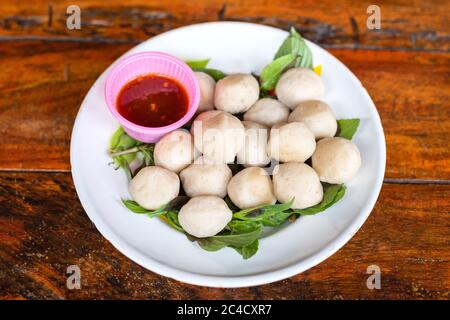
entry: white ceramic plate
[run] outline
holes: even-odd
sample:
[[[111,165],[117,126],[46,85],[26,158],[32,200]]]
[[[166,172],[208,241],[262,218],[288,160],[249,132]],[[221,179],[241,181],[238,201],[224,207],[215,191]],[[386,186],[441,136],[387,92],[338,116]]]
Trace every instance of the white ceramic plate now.
[[[375,203],[381,188],[385,169],[385,140],[379,116],[371,98],[356,77],[340,62],[330,54],[316,45],[308,42],[313,53],[314,65],[323,64],[322,77],[327,88],[325,101],[329,103],[339,118],[361,118],[361,124],[354,139],[362,154],[362,166],[358,174],[347,186],[347,193],[342,201],[324,212],[314,216],[306,216],[276,233],[261,240],[258,254],[245,261],[234,250],[227,248],[214,253],[206,252],[158,219],[153,219],[131,213],[120,202],[120,198],[130,198],[127,189],[127,180],[123,171],[115,171],[108,164],[110,160],[106,152],[110,136],[118,126],[106,106],[103,94],[104,81],[109,69],[102,74],[89,91],[82,104],[74,125],[71,143],[71,162],[73,179],[81,202],[88,215],[101,233],[120,251],[135,262],[156,273],[188,283],[214,287],[239,287],[259,285],[283,279],[304,271],[325,260],[345,244],[357,231],[368,217]],[[259,72],[270,60],[288,33],[275,28],[253,24],[230,22],[216,22],[188,26],[164,33],[140,44],[124,55],[150,50],[164,51],[183,59],[211,58],[210,67],[217,68],[229,73],[238,72]]]

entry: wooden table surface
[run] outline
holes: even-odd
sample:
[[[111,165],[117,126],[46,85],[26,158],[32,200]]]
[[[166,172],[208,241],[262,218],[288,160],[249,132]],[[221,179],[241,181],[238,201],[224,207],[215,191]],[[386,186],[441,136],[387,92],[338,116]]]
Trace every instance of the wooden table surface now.
[[[236,1],[134,0],[18,1],[0,2],[0,299],[148,298],[153,299],[312,299],[450,299],[450,152],[448,135],[450,131],[450,2],[417,0],[378,1],[382,18],[381,30],[368,30],[366,9],[373,1],[315,1]],[[184,25],[215,20],[246,21],[287,28],[293,24],[306,37],[326,48],[353,71],[370,93],[382,118],[387,144],[387,165],[384,185],[374,210],[359,232],[336,254],[312,269],[288,279],[263,286],[237,289],[213,289],[189,285],[154,274],[127,259],[102,237],[85,213],[77,197],[70,172],[69,148],[72,126],[82,99],[96,79],[113,60],[138,43],[162,32]],[[82,29],[67,30],[65,10],[70,3],[81,6]],[[74,264],[81,266],[81,290],[66,289],[66,267]],[[366,268],[373,263],[381,268],[381,290],[368,290]]]

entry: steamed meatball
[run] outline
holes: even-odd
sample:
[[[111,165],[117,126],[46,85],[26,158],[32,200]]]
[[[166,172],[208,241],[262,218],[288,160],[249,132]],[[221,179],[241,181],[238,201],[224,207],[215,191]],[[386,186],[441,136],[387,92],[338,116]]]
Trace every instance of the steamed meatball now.
[[[194,144],[197,149],[207,157],[212,160],[219,163],[228,163],[233,162],[238,151],[243,147],[245,140],[245,130],[240,120],[229,113],[223,112],[208,111],[208,112],[200,114],[198,118],[194,121],[193,126]],[[196,120],[200,117],[200,121]]]
[[[309,100],[320,99],[324,95],[325,89],[324,85],[320,77],[313,71],[310,68],[291,68],[281,76],[276,86],[276,94],[278,99],[290,108],[292,109],[300,103]]]
[[[292,206],[293,209],[304,209],[315,205],[321,202],[323,197],[323,188],[316,172],[309,166],[307,164],[291,162],[278,165],[274,170],[273,179],[274,192],[278,201],[282,203],[286,203],[294,199]]]
[[[232,74],[218,81],[216,85],[215,96],[214,98],[215,106],[218,110],[222,110],[233,114],[247,111],[258,99],[259,95],[259,85],[256,79],[250,74]]]
[[[195,119],[191,128],[191,133],[193,133],[194,127],[196,125],[195,122],[198,124],[203,121],[205,121],[219,114],[223,114],[225,112],[218,110],[210,110],[202,112],[201,113],[197,115]]]
[[[304,122],[311,130],[314,134],[316,140],[321,139],[327,137],[332,137],[336,134],[337,128],[337,122],[334,114],[330,107],[324,102],[319,100],[308,100],[310,101],[301,102],[292,112],[289,116],[289,122]]]
[[[176,130],[167,134],[155,144],[154,153],[154,158],[155,164],[177,173],[190,164],[191,164],[196,154],[193,142],[193,138],[190,133],[182,130]]]
[[[210,111],[205,111],[197,115],[195,119],[192,122],[190,132],[194,137],[194,132],[197,131],[197,134],[200,134],[203,127],[203,121],[206,121],[211,118],[217,115],[225,113],[223,111],[217,110],[208,110]]]
[[[264,98],[257,101],[244,115],[244,120],[256,122],[269,127],[269,128],[278,123],[287,121],[289,115],[290,109],[283,104],[279,101],[275,99],[269,98]]]
[[[211,76],[203,72],[195,72],[195,75],[199,84],[201,97],[200,98],[200,102],[198,107],[197,112],[201,112],[214,109],[214,94],[216,82]]]
[[[172,200],[177,197],[179,193],[180,183],[178,176],[174,173],[168,170],[158,166],[149,166],[140,170],[130,182],[129,187],[129,191],[133,199],[141,206],[149,210],[155,210],[168,203]]]
[[[247,121],[243,121],[242,124],[244,125],[246,137],[245,138],[245,142],[243,148],[237,153],[237,157],[238,163],[247,166],[264,166],[270,163],[270,159],[267,154],[266,151],[268,139],[268,129],[263,125],[259,124],[255,122]]]
[[[228,165],[220,163],[213,163],[205,158],[204,157],[200,157],[191,165],[180,172],[180,177],[184,191],[189,197],[193,197],[203,195],[210,195],[222,198],[226,196],[227,192],[227,185],[232,176],[232,172]]]
[[[268,144],[267,153],[271,158],[281,162],[303,162],[309,158],[314,152],[316,145],[315,137],[311,130],[303,122],[293,122],[285,124],[279,124],[272,127]]]
[[[228,207],[224,200],[218,197],[212,196],[198,196],[190,199],[180,210],[178,216],[179,223],[187,233],[198,238],[210,237],[215,235],[225,228],[232,218],[232,212]]]
[[[321,139],[317,144],[317,148],[312,157],[312,165],[318,174],[321,181],[336,184],[346,183],[355,176],[361,165],[361,155],[356,145],[350,140],[338,137]]]
[[[270,177],[264,169],[257,167],[249,167],[236,174],[230,181],[227,188],[229,197],[234,204],[241,209],[245,209],[267,204],[274,204],[276,201],[273,191],[272,183]]]

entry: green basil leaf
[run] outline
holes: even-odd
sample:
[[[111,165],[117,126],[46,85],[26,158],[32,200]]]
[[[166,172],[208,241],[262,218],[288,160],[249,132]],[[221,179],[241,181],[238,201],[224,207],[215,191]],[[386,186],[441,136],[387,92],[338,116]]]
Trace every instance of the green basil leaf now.
[[[183,229],[179,223],[178,218],[178,212],[169,209],[169,206],[174,205],[170,203],[162,206],[154,211],[148,210],[142,207],[134,201],[130,200],[121,200],[127,208],[133,212],[139,214],[146,214],[149,218],[160,217],[164,221],[170,226],[176,230],[184,233]]]
[[[284,211],[290,208],[291,207],[294,200],[295,199],[291,199],[289,202],[285,203],[270,205],[263,207],[262,210],[263,214],[268,215],[279,212]]]
[[[119,157],[121,157],[125,160],[127,164],[129,164],[136,159],[136,155],[138,154],[135,153],[131,153],[129,154],[125,154],[121,156]]]
[[[204,59],[202,60],[193,60],[185,61],[186,64],[192,69],[205,69],[208,64],[210,60],[211,59]]]
[[[119,127],[112,136],[110,140],[110,148],[109,152],[116,170],[121,167],[125,172],[129,181],[132,177],[132,173],[129,165],[135,160],[137,155],[142,155],[143,163],[144,166],[154,165],[154,161],[153,154],[154,144],[145,144],[142,142],[134,139],[125,133],[122,127]],[[136,169],[135,173],[138,171]]]
[[[289,209],[292,205],[294,198],[292,200],[286,203],[270,205],[264,205],[239,211],[233,214],[233,218],[236,219],[247,220],[262,221],[273,215],[284,211]]]
[[[262,71],[260,75],[260,83],[261,89],[266,90],[270,90],[274,89],[283,71],[287,68],[292,64],[296,58],[295,54],[290,53],[276,59],[266,66]]]
[[[123,151],[143,144],[143,142],[138,141],[131,137],[127,134],[126,133],[122,127],[119,127],[114,133],[111,138],[109,148],[111,153]]]
[[[262,224],[258,221],[248,220],[236,220],[234,219],[228,223],[228,227],[229,227],[232,233],[245,233],[253,231],[257,229]]]
[[[165,214],[160,216],[160,218],[164,221],[170,226],[174,228],[176,230],[184,233],[184,230],[179,223],[178,218],[178,214],[176,211],[172,210],[168,210]]]
[[[238,247],[230,246],[234,249],[245,259],[248,259],[254,255],[258,251],[259,243],[258,239],[256,239],[250,244],[246,246],[242,247]]]
[[[294,64],[295,67],[299,67],[313,69],[313,60],[312,53],[306,43],[301,48],[300,52],[299,52]]]
[[[203,72],[209,75],[216,81],[218,81],[226,77],[226,74],[220,70],[208,68],[201,68],[199,69],[192,69],[195,71]]]
[[[214,240],[218,240],[224,243],[228,246],[232,246],[241,247],[246,246],[250,244],[256,239],[258,238],[262,230],[261,224],[255,228],[255,229],[245,233],[241,233],[221,235],[220,234],[209,238],[214,238]]]
[[[166,211],[166,205],[164,205],[157,209],[152,211],[144,208],[141,206],[136,202],[132,200],[126,200],[122,199],[122,203],[131,211],[138,214],[145,214],[149,217],[152,218],[160,215],[165,213]]]
[[[121,127],[119,127],[114,133],[111,138],[110,141],[109,149],[111,150],[115,150],[117,147],[120,141],[121,136],[124,134],[124,129]]]
[[[334,184],[326,184],[324,187],[324,193],[323,200],[318,204],[312,207],[304,209],[297,209],[292,211],[295,213],[301,215],[312,215],[323,211],[330,207],[342,199],[345,194],[346,188],[344,184],[332,185]]]
[[[225,73],[219,70],[211,68],[207,68],[207,66],[210,60],[208,59],[203,59],[205,60],[186,61],[186,63],[193,71],[202,72],[203,72],[209,75],[216,81],[223,79],[226,75]]]
[[[246,219],[247,215],[248,215],[251,213],[255,214],[256,213],[261,214],[261,208],[265,207],[267,205],[262,205],[255,207],[241,210],[234,213],[233,214],[233,219]]]
[[[217,251],[223,248],[228,246],[226,243],[214,238],[215,237],[211,237],[207,238],[195,238],[195,241],[199,244],[201,248],[207,251]]]
[[[307,45],[305,41],[297,31],[292,27],[289,35],[282,44],[275,55],[274,60],[279,58],[288,54],[294,54],[296,57],[294,65],[296,67],[313,68],[313,60],[312,53],[310,49]]]
[[[291,207],[294,199],[290,199],[292,200],[287,203],[281,204],[276,204],[262,209],[263,213],[261,217],[261,221],[264,226],[277,227],[284,223],[293,213],[289,210]]]
[[[146,214],[150,211],[142,207],[136,202],[132,200],[126,200],[122,199],[122,203],[131,211],[135,213],[142,214]]]
[[[130,181],[132,178],[131,169],[130,171],[129,165],[128,158],[123,155],[122,156],[118,156],[113,158],[113,163],[115,167],[115,171],[116,170],[120,168],[123,169],[126,175],[128,180]]]
[[[344,196],[346,192],[346,186],[343,184],[342,184],[332,202],[328,207],[335,204],[341,200]]]
[[[163,206],[157,209],[158,210],[151,211],[146,215],[150,218],[152,218],[166,214],[166,211],[165,206]]]
[[[274,57],[274,60],[280,57],[291,53],[297,55],[300,49],[301,44],[302,46],[301,36],[296,32],[295,28],[292,27],[289,34],[283,42],[276,53]]]
[[[216,251],[228,246],[240,248],[245,247],[253,243],[260,235],[262,228],[260,224],[258,224],[252,229],[247,232],[243,233],[220,234],[212,237],[204,238],[198,238],[188,235],[188,238],[192,241],[196,241],[204,250],[211,251]]]
[[[154,145],[148,144],[140,146],[139,145],[139,150],[138,152],[142,155],[144,162],[145,166],[151,166],[155,165],[154,160]]]
[[[277,227],[281,225],[287,220],[288,220],[291,215],[293,215],[293,212],[289,210],[285,210],[287,211],[281,211],[277,212],[274,214],[266,216],[261,222],[262,222],[264,226],[271,227]]]
[[[338,126],[338,128],[336,136],[339,137],[345,138],[351,140],[358,128],[360,123],[360,119],[355,118],[353,119],[345,119],[337,120]]]
[[[136,140],[131,137],[125,133],[123,134],[122,134],[119,140],[119,145],[118,143],[117,149],[120,149],[120,151],[126,150],[131,148],[142,144],[142,142]]]
[[[153,212],[149,210],[144,208],[141,206],[136,202],[132,200],[126,200],[122,199],[122,203],[131,211],[138,214],[147,214]]]

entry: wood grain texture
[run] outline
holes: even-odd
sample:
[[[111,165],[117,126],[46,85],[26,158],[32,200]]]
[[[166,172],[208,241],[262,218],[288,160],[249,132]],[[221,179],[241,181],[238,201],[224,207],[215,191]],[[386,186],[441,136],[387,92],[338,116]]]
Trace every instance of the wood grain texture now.
[[[0,76],[0,91],[4,93],[0,100],[0,132],[4,135],[0,140],[0,158],[1,168],[21,169],[66,170],[70,169],[69,158],[69,148],[71,129],[79,107],[85,95],[96,79],[110,63],[127,50],[130,46],[71,43],[62,44],[58,43],[0,43],[0,64],[4,71]]]
[[[59,299],[92,298],[209,299],[294,299],[393,298],[400,299],[427,298],[448,299],[450,284],[450,234],[449,205],[450,185],[384,185],[380,198],[372,214],[362,228],[347,245],[326,261],[304,273],[273,284],[250,288],[234,289],[211,289],[184,284],[155,274],[142,268],[118,252],[99,233],[84,212],[78,200],[69,174],[31,173],[0,173],[0,298],[46,298]],[[66,267],[74,264],[79,265],[82,274],[80,290],[66,290]],[[381,268],[381,290],[367,290],[366,285],[366,268],[373,263]]]
[[[379,1],[382,17],[382,30],[366,29],[367,7],[372,1],[344,1],[287,0],[282,3],[264,0],[235,0],[181,1],[131,0],[125,1],[78,0],[82,15],[82,29],[70,31],[66,27],[66,9],[73,1],[64,0],[0,1],[0,144],[0,299],[103,299],[107,298],[140,299],[383,299],[450,299],[450,150],[447,137],[450,130],[450,56],[450,1],[400,0]],[[306,37],[328,49],[354,72],[372,96],[382,119],[387,143],[386,181],[376,206],[368,220],[350,242],[329,259],[304,273],[269,285],[238,289],[211,289],[188,285],[157,275],[138,266],[115,249],[100,234],[82,209],[70,177],[69,146],[73,122],[83,98],[98,76],[118,57],[136,44],[162,32],[185,25],[216,20],[233,20],[260,23],[286,29],[293,25]],[[82,290],[66,289],[66,267],[73,264],[79,265],[82,272]],[[380,266],[382,273],[382,290],[368,290],[366,268],[373,264]]]
[[[450,130],[450,91],[444,88],[450,88],[450,54],[422,54],[399,52],[331,50],[331,52],[352,70],[368,91],[372,98],[380,115],[384,129],[387,147],[387,157],[386,178],[392,178],[403,179],[407,178],[420,179],[450,180],[450,149],[446,135]]]
[[[132,45],[77,43],[22,42],[0,43],[0,67],[3,71],[0,75],[0,160],[0,170],[69,170],[69,144],[73,122],[83,98],[95,80],[109,64],[128,49]],[[444,89],[450,87],[450,54],[438,53],[357,50],[330,50],[357,75],[372,96],[381,116],[387,141],[388,159],[386,178],[450,180],[450,150],[446,136],[450,129],[450,91]]]
[[[3,1],[0,5],[0,39],[35,38],[43,37],[58,40],[83,39],[87,41],[98,41],[135,42],[177,27],[195,23],[220,20],[231,20],[253,22],[285,28],[294,25],[308,38],[323,45],[346,47],[374,48],[398,48],[418,50],[431,50],[446,51],[450,50],[448,23],[450,19],[450,3],[446,1],[406,0],[377,2],[381,10],[382,25],[380,30],[367,30],[366,23],[368,16],[366,8],[374,2],[345,0],[343,1],[287,0],[281,5],[275,1],[257,0],[227,0],[190,1],[178,0],[167,1],[147,0],[128,0],[125,7],[123,1],[81,0],[77,1],[82,13],[82,29],[75,31],[68,30],[66,26],[66,9],[73,1],[60,1],[36,0],[34,1]]]

